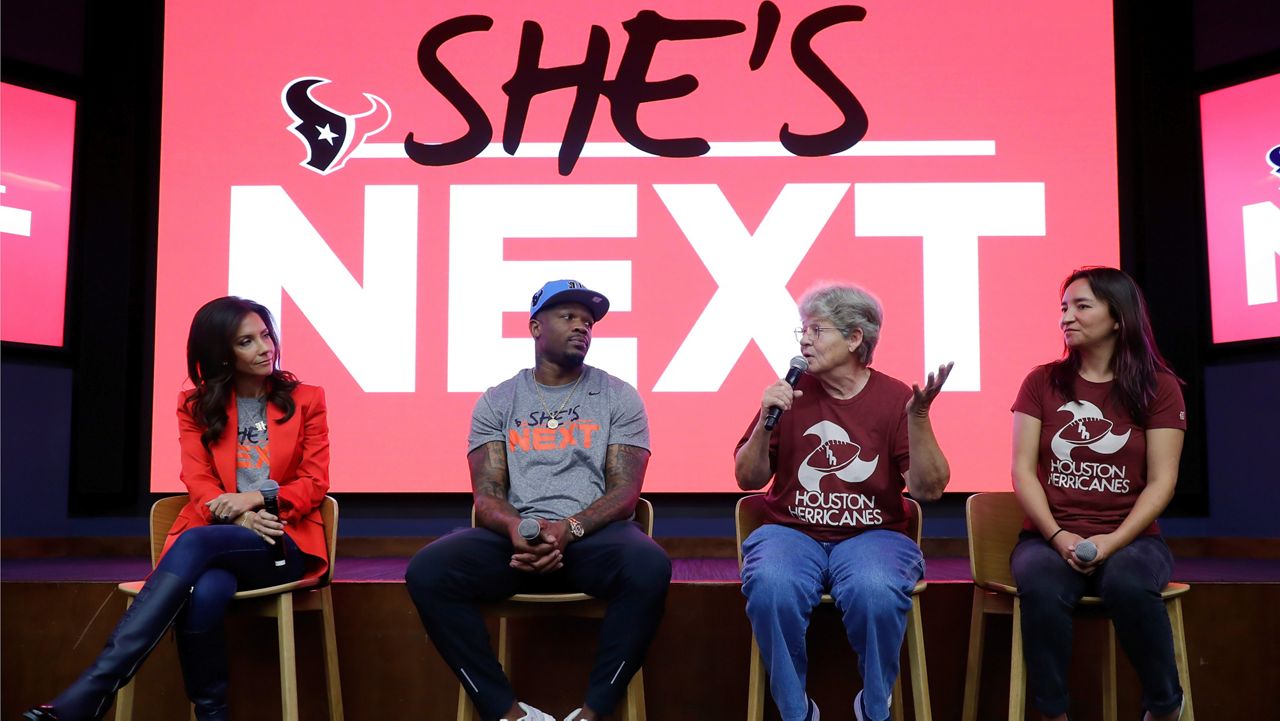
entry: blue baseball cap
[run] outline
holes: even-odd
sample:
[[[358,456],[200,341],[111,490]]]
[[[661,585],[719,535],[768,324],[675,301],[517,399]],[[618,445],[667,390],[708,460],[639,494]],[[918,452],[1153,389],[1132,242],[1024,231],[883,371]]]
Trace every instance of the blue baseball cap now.
[[[530,318],[546,307],[567,302],[580,303],[589,308],[596,322],[604,317],[610,306],[609,300],[600,293],[587,289],[583,284],[575,280],[563,279],[546,282],[532,297]]]

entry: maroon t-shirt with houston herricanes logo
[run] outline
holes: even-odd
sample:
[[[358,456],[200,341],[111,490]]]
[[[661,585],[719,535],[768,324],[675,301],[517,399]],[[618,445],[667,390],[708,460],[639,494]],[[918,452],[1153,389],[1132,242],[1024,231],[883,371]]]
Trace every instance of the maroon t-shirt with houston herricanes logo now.
[[[1117,395],[1114,381],[1097,383],[1076,377],[1074,400],[1066,401],[1054,392],[1050,384],[1049,365],[1037,367],[1025,378],[1012,409],[1041,420],[1037,474],[1058,526],[1083,537],[1112,532],[1124,521],[1146,484],[1147,461],[1145,432],[1149,429],[1168,428],[1186,430],[1185,403],[1176,377],[1166,372],[1157,372],[1157,390],[1144,425],[1137,427]],[[1153,522],[1141,535],[1159,534],[1158,524]],[[1028,519],[1023,528],[1034,529]]]
[[[770,438],[769,457],[774,479],[766,494],[766,522],[795,528],[821,542],[838,542],[873,527],[906,532],[907,522],[903,493],[909,460],[906,406],[913,394],[909,386],[873,369],[866,385],[854,398],[840,400],[830,396],[815,377],[803,375],[796,387],[804,393],[780,419]],[[734,452],[745,444],[759,419],[757,410]]]

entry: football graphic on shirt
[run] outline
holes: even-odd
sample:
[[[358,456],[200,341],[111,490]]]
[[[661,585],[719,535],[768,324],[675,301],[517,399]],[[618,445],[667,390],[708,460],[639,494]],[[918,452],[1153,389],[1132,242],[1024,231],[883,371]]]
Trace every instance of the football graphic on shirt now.
[[[798,480],[805,489],[814,492],[819,490],[820,482],[825,476],[833,474],[845,483],[861,483],[871,476],[878,464],[878,456],[868,462],[860,458],[861,446],[851,440],[843,427],[829,421],[820,421],[805,432],[805,436],[818,436],[820,443],[802,462],[797,472]]]
[[[835,472],[846,467],[857,458],[862,447],[851,441],[827,440],[811,453],[808,460],[810,466],[816,470],[827,472]]]
[[[1105,418],[1098,406],[1086,401],[1073,401],[1061,406],[1058,411],[1066,411],[1072,414],[1072,420],[1065,424],[1055,435],[1050,444],[1052,453],[1060,460],[1069,461],[1072,453],[1076,448],[1087,447],[1099,454],[1109,455],[1114,453],[1124,446],[1130,436],[1130,431],[1117,435],[1112,433],[1113,423]]]
[[[1060,431],[1063,440],[1076,445],[1088,445],[1110,432],[1113,424],[1105,418],[1079,418],[1071,422]]]

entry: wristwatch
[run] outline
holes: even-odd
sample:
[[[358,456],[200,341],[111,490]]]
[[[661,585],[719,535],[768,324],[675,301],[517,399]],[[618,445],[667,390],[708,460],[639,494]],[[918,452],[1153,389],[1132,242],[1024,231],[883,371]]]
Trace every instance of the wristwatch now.
[[[566,519],[571,533],[575,539],[579,539],[583,537],[586,532],[580,522],[575,517],[570,517]]]

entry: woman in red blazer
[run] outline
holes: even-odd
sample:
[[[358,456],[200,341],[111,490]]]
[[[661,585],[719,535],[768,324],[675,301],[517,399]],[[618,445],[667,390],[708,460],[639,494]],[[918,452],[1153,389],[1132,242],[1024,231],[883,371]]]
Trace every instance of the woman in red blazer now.
[[[278,365],[278,339],[269,311],[257,302],[225,296],[203,305],[192,321],[187,347],[188,373],[195,389],[180,393],[177,407],[182,477],[191,499],[174,523],[159,562],[94,663],[50,704],[29,710],[24,717],[33,721],[99,720],[110,707],[117,690],[126,683],[170,626],[174,627],[186,689],[200,721],[227,720],[227,660],[222,631],[224,609],[234,593],[322,575],[328,564],[320,507],[328,488],[329,444],[324,392],[320,387],[304,385]]]

